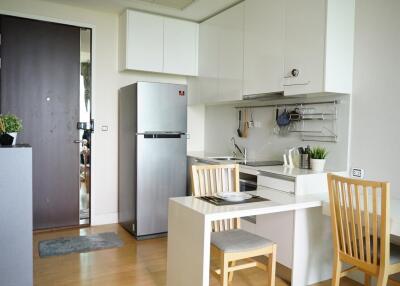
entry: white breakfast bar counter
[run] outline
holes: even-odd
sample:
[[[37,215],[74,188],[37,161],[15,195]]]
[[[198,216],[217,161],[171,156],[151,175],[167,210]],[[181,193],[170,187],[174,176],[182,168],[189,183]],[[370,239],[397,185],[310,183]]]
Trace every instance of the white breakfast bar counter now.
[[[240,172],[257,175],[258,190],[252,193],[268,199],[271,201],[225,206],[216,206],[194,197],[183,197],[169,199],[169,210],[167,274],[167,286],[209,285],[210,269],[210,244],[211,222],[217,220],[239,217],[256,216],[256,223],[252,223],[246,220],[241,219],[241,228],[267,238],[277,243],[277,274],[295,286],[311,285],[331,278],[332,270],[332,242],[328,200],[326,172],[317,172],[280,166],[258,167],[250,167],[240,165]],[[400,237],[400,200],[391,199],[391,235]],[[188,157],[200,163],[212,164],[236,162],[220,162],[210,159],[205,153],[191,153]],[[346,172],[334,172],[340,175],[346,175]]]
[[[256,216],[255,224],[249,220],[241,220],[242,229],[270,239],[277,244],[277,274],[295,286],[311,285],[315,283],[329,279],[332,271],[332,248],[330,224],[330,218],[322,213],[322,201],[327,199],[327,181],[326,172],[321,172],[281,166],[273,166],[253,167],[240,165],[240,173],[252,174],[257,176],[257,191],[254,193],[271,201],[229,206],[216,206],[193,197],[174,198],[169,201],[169,209],[167,286],[209,285],[210,249],[210,241],[211,221],[237,217]],[[220,161],[203,152],[192,153],[188,154],[188,164],[190,170],[190,164],[212,164],[237,163],[237,161]]]
[[[257,221],[257,226],[252,231],[276,241],[278,245],[278,262],[281,248],[281,263],[291,269],[291,279],[292,285],[309,285],[329,278],[331,270],[331,247],[329,227],[326,223],[321,223],[321,220],[328,220],[327,216],[322,216],[321,206],[326,193],[295,196],[272,188],[259,187],[257,191],[251,193],[268,199],[271,201],[224,206],[216,206],[195,197],[183,197],[170,199],[169,204],[168,249],[167,272],[167,286],[174,286],[199,285],[204,286],[209,285],[210,257],[210,242],[211,222],[217,220],[256,215],[260,218],[267,218],[264,220]],[[283,213],[292,215],[280,217]],[[264,228],[269,229],[266,233]],[[305,221],[309,225],[304,225]]]

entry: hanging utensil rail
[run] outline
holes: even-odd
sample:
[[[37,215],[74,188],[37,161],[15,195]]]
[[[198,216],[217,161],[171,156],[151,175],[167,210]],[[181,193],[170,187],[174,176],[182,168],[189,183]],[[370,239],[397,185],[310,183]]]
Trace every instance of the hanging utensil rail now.
[[[249,109],[260,108],[273,107],[277,108],[281,107],[298,106],[314,105],[329,104],[339,104],[341,103],[340,100],[332,100],[330,101],[324,101],[312,102],[300,103],[274,104],[263,105],[249,106],[235,106],[234,108],[238,109],[242,109],[249,108]]]

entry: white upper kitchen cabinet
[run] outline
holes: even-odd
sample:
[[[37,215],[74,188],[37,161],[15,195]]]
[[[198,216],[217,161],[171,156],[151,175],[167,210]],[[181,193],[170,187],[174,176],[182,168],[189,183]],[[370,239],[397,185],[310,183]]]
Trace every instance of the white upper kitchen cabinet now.
[[[244,5],[244,95],[252,95],[270,93],[283,92],[284,74],[284,50],[285,28],[285,1],[267,0],[245,0]]]
[[[285,15],[285,37],[284,94],[289,96],[302,94],[325,93],[341,93],[350,94],[352,90],[353,58],[354,21],[355,5],[354,0],[286,0]]]
[[[201,23],[199,29],[199,56],[198,71],[199,75],[197,78],[188,80],[188,104],[201,104],[216,101],[216,97],[218,96],[218,81],[219,59],[219,29],[217,25],[216,17],[213,18]],[[198,89],[194,89],[196,85]]]
[[[164,18],[164,72],[166,73],[197,76],[198,72],[197,63],[198,65],[198,32],[199,26],[197,23],[175,19],[169,18]]]
[[[243,14],[244,4],[241,3],[201,23],[199,30],[199,75],[197,79],[192,79],[188,81],[189,89],[193,92],[189,94],[189,104],[204,104],[234,101],[242,99],[243,91]]]
[[[241,100],[243,96],[243,37],[244,15],[244,3],[240,3],[216,16],[217,25],[219,29],[219,53],[218,92],[217,101],[232,101]]]
[[[164,18],[159,16],[135,11],[127,10],[121,17],[120,28],[122,33],[121,38],[122,53],[121,66],[122,69],[140,70],[155,72],[163,72],[163,60],[164,54],[163,50]],[[125,41],[123,39],[125,35]]]
[[[184,75],[197,76],[198,49],[198,24],[193,22],[175,19],[131,10],[127,10],[120,16],[120,70],[136,70]]]

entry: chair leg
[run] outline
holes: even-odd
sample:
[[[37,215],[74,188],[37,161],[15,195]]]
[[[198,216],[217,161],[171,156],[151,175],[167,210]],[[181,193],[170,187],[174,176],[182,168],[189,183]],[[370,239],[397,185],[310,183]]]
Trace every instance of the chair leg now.
[[[371,275],[370,275],[366,273],[365,274],[365,281],[364,285],[367,286],[371,286]]]
[[[224,286],[228,286],[228,261],[226,258],[224,253],[222,251],[220,255],[221,273],[220,277],[221,285]]]
[[[377,279],[377,284],[375,285],[380,286],[386,286],[388,282],[388,273],[384,266],[380,266],[382,267],[380,271]]]
[[[341,262],[337,254],[336,256],[335,254],[333,264],[332,282],[331,286],[339,286],[340,282],[341,268]]]
[[[275,286],[275,282],[276,262],[276,245],[274,245],[273,248],[272,253],[269,253],[268,256],[268,263],[267,267],[268,283],[267,285],[271,286]]]
[[[234,271],[230,272],[229,273],[229,279],[228,277],[229,282],[232,282],[234,273]],[[236,265],[236,261],[232,261],[231,263],[231,267]]]

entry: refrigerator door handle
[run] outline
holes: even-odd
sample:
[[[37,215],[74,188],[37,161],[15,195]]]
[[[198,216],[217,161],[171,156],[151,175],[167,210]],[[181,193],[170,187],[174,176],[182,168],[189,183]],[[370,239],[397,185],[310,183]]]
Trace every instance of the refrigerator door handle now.
[[[181,138],[181,135],[183,134],[145,134],[144,137],[146,139],[166,139]]]
[[[176,138],[180,138],[186,133],[178,132],[174,132],[158,133],[160,132],[154,133],[147,132],[145,133],[137,133],[137,135],[141,135],[146,139],[167,139],[172,138],[170,139]]]

